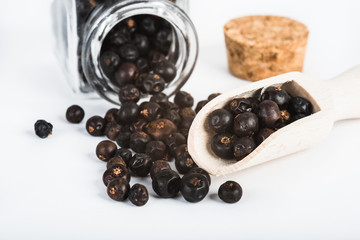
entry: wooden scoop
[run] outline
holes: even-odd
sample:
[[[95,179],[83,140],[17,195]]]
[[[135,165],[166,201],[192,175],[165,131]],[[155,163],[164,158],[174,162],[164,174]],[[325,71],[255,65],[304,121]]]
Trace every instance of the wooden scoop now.
[[[345,119],[356,118],[360,118],[360,64],[351,69],[328,81],[319,81],[299,72],[292,72],[273,77],[247,85],[220,95],[204,106],[202,110],[198,113],[191,126],[188,138],[188,151],[198,166],[204,169],[213,175],[222,175],[231,173],[283,156],[305,149],[309,147],[313,146],[327,136],[336,121]],[[309,100],[313,105],[313,114],[292,123],[280,129],[272,134],[251,153],[246,157],[240,161],[225,160],[218,157],[212,152],[210,145],[211,139],[215,134],[209,127],[207,121],[208,114],[215,110],[223,107],[231,100],[235,98],[252,96],[259,97],[262,90],[270,86],[274,86],[281,87],[293,96],[300,96]]]

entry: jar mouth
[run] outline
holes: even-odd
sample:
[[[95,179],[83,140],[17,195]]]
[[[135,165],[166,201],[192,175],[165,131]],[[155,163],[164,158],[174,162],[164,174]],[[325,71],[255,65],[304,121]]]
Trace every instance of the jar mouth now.
[[[100,55],[105,38],[116,25],[128,18],[140,15],[150,15],[159,17],[165,20],[171,25],[173,34],[173,39],[167,59],[173,61],[177,69],[177,73],[175,79],[167,84],[163,92],[169,96],[169,97],[178,91],[186,82],[194,69],[198,54],[198,38],[193,24],[185,12],[179,7],[167,0],[158,0],[154,1],[148,0],[125,0],[111,6],[103,6],[92,13],[84,29],[84,43],[82,47],[82,56],[81,63],[86,78],[93,89],[101,96],[111,102],[116,104],[120,104],[118,96],[119,87],[113,85],[102,69],[100,62]],[[141,99],[148,99],[149,95],[143,95]]]

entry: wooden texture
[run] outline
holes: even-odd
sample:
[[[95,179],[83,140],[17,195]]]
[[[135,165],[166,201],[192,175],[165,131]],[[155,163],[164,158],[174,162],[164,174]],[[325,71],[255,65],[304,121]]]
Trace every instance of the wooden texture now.
[[[360,90],[360,64],[330,81],[322,82],[298,72],[292,72],[273,77],[247,85],[220,95],[205,105],[195,118],[189,132],[188,143],[189,152],[196,163],[213,175],[223,175],[238,171],[258,164],[308,148],[315,145],[324,138],[330,132],[335,121],[350,118],[360,118],[360,99],[357,94]],[[221,108],[228,102],[234,98],[241,97],[259,96],[262,90],[269,86],[281,86],[293,96],[301,96],[310,100],[314,107],[314,113],[307,117],[294,122],[280,129],[271,135],[250,154],[242,160],[237,162],[235,161],[224,160],[216,156],[212,151],[210,147],[210,139],[215,133],[208,127],[206,119],[209,113],[216,109]]]

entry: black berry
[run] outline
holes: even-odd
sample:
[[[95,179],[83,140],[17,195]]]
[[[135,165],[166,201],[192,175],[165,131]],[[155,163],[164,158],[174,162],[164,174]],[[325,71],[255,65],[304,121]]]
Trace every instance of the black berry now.
[[[129,145],[132,150],[138,153],[144,153],[145,151],[146,145],[152,140],[150,136],[146,133],[142,131],[138,131],[140,132],[133,132],[130,136]]]
[[[179,175],[174,171],[169,169],[165,169],[165,170],[160,171],[156,174],[154,176],[152,180],[152,185],[153,189],[157,195],[163,198],[171,198],[176,197],[178,193],[180,190],[181,184],[181,180]]]
[[[310,115],[312,112],[312,104],[307,100],[301,97],[295,97],[290,100],[288,108],[289,112],[294,115],[304,114],[306,116]]]
[[[246,113],[241,113],[237,115],[234,119],[233,130],[235,134],[239,137],[247,136],[251,136],[255,134],[258,131],[259,127],[259,122],[258,118],[254,113],[250,112],[244,112]]]
[[[269,100],[265,100],[260,103],[258,107],[257,114],[262,123],[265,127],[272,128],[276,127],[276,126],[281,120],[281,115],[280,110],[278,106],[274,101]]]
[[[35,124],[34,125],[35,132],[37,136],[39,136],[41,138],[45,138],[52,134],[52,130],[53,128],[52,124],[44,120],[37,120]]]
[[[99,143],[98,144],[96,148],[96,155],[99,159],[103,161],[107,161],[111,158],[114,157],[117,150],[117,148],[116,144],[111,141],[107,140],[104,140]]]
[[[214,153],[219,157],[225,159],[231,159],[233,158],[232,143],[232,138],[233,138],[232,134],[228,133],[218,133],[220,134],[216,134],[212,139],[211,144],[211,148]]]
[[[168,161],[162,160],[157,160],[153,162],[150,170],[150,175],[152,179],[153,179],[155,175],[156,175],[161,171],[166,169],[170,169],[171,171],[171,168]]]
[[[209,185],[208,181],[204,175],[197,173],[187,173],[189,174],[185,174],[181,180],[181,192],[185,200],[194,203],[198,202],[204,199],[207,194],[209,190]]]
[[[140,93],[139,89],[132,84],[128,84],[119,89],[119,99],[121,103],[130,102],[130,101],[135,102],[135,103],[139,101],[140,97]]]
[[[125,200],[128,196],[130,187],[128,182],[125,180],[121,178],[116,178],[109,182],[109,183],[107,186],[107,193],[110,198],[117,201],[121,201]]]
[[[129,164],[129,169],[136,175],[142,177],[144,177],[149,174],[152,164],[153,161],[152,160],[149,155],[141,153],[136,153],[132,158]]]
[[[149,199],[149,195],[147,189],[144,185],[140,184],[135,184],[130,188],[128,199],[129,197],[130,202],[137,206],[141,206],[145,205],[148,201]]]
[[[262,101],[267,100],[271,100],[275,102],[279,107],[281,109],[285,109],[287,106],[291,98],[291,97],[286,91],[279,87],[267,87],[261,96],[260,99]]]
[[[119,110],[117,118],[118,122],[125,123],[131,123],[136,121],[139,114],[139,106],[134,102],[127,102],[122,104]]]
[[[107,185],[108,187],[109,182],[117,178],[121,178],[125,180],[127,181],[125,182],[130,182],[130,178],[131,178],[130,174],[127,168],[121,164],[115,164],[107,169],[104,173],[103,176],[103,181],[106,187]]]
[[[113,157],[109,159],[106,166],[107,169],[115,165],[119,164],[124,166],[127,167],[127,165],[125,161],[124,162],[123,158],[119,157]]]
[[[257,146],[253,139],[250,137],[240,137],[242,138],[238,138],[233,141],[233,151],[235,159],[239,161],[240,160],[241,160],[253,151],[256,147]]]
[[[232,181],[228,181],[223,184],[220,187],[218,191],[218,195],[220,199],[227,203],[235,203],[239,201],[241,199],[242,195],[243,192],[241,186],[236,182]]]
[[[174,100],[175,104],[177,104],[180,108],[191,107],[193,106],[194,102],[194,100],[192,96],[188,93],[184,91],[180,91],[175,95]]]
[[[215,131],[217,133],[223,133],[229,131],[230,131],[233,126],[233,117],[231,113],[225,109],[217,109],[210,113],[208,117],[208,123],[211,129]]]
[[[128,165],[128,164],[132,158],[132,152],[128,149],[124,148],[120,148],[116,151],[115,156],[116,157],[120,157],[124,160],[127,165]]]
[[[99,116],[94,116],[90,118],[89,118],[86,123],[86,129],[89,134],[93,136],[104,136],[105,132],[106,123],[105,119]]]
[[[85,114],[83,109],[79,106],[77,105],[73,105],[69,107],[66,112],[66,118],[69,122],[74,123],[80,123],[83,119]]]

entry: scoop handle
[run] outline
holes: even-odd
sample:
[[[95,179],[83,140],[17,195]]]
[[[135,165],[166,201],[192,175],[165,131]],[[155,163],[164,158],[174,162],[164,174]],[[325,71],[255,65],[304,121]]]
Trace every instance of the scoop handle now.
[[[337,121],[341,120],[348,119],[360,118],[360,65],[356,65],[356,66],[327,81],[329,83],[329,87],[332,93],[333,98],[334,110],[334,120]]]

